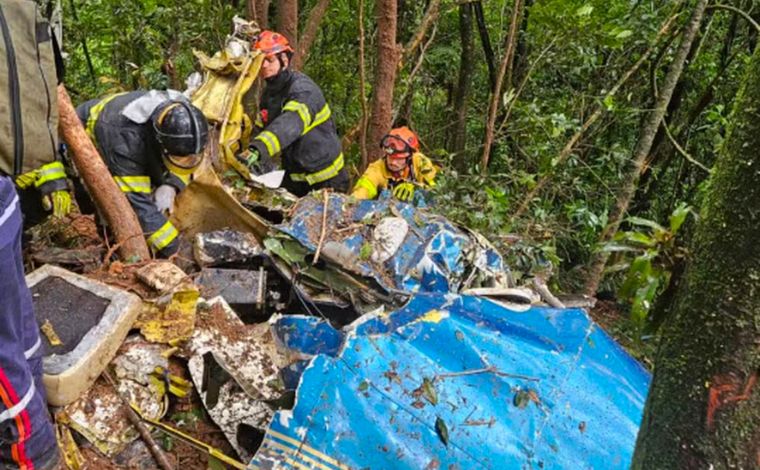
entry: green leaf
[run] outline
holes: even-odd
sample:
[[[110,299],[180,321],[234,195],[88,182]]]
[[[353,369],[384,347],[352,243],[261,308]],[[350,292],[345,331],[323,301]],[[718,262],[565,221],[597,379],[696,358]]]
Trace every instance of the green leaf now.
[[[373,249],[371,244],[372,243],[366,242],[361,246],[359,255],[360,259],[364,260],[368,260],[371,256]]]
[[[657,240],[644,233],[640,232],[622,232],[622,239],[628,243],[636,246],[640,246],[644,247],[649,248],[656,246]]]
[[[367,380],[363,380],[358,387],[358,391],[360,392],[364,392],[368,390],[369,386],[369,382]]]
[[[656,222],[651,220],[638,217],[630,217],[625,220],[634,225],[645,226],[651,228],[658,231],[666,231],[666,229]]]
[[[633,33],[633,31],[629,30],[623,30],[615,34],[615,38],[621,40],[630,37]]]
[[[590,16],[590,15],[594,9],[593,5],[586,4],[585,5],[581,7],[576,11],[575,15],[580,17],[585,16]]]
[[[669,218],[670,230],[672,234],[677,233],[680,228],[685,221],[688,215],[692,212],[691,208],[684,203],[682,203],[675,209]]]
[[[604,105],[607,110],[608,111],[612,111],[614,108],[614,98],[612,95],[608,95],[604,98],[603,103]]]
[[[607,252],[638,252],[642,249],[615,242],[608,242],[601,247],[600,251]]]
[[[432,405],[437,405],[438,401],[437,393],[433,383],[429,378],[424,378],[421,388],[424,396]]]
[[[516,393],[513,399],[513,404],[520,409],[525,409],[531,401],[531,397],[529,391],[520,389]]]
[[[208,460],[207,466],[209,470],[224,470],[227,468],[223,462],[214,457],[209,455]]]
[[[435,426],[436,432],[438,436],[445,446],[448,446],[449,439],[449,435],[447,426],[445,422],[439,417],[436,418]]]

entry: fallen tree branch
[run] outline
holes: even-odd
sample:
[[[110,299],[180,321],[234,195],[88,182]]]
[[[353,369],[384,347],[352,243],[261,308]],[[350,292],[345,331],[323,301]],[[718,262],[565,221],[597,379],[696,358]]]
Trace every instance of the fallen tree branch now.
[[[125,260],[145,260],[151,257],[137,217],[125,195],[119,188],[113,179],[109,170],[89,137],[86,133],[64,86],[58,85],[59,132],[71,151],[72,160],[90,195],[93,199],[101,215],[105,218],[119,245],[120,256]]]
[[[164,470],[173,470],[173,467],[164,453],[152,437],[150,432],[140,418],[132,408],[128,401],[119,391],[116,383],[108,370],[104,370],[102,375],[106,381],[110,384],[116,395],[121,401],[128,419],[132,425],[136,428],[142,439],[155,459],[158,466]]]
[[[433,379],[433,382],[437,381],[441,379],[474,375],[484,374],[488,373],[503,377],[517,378],[523,380],[537,382],[541,380],[538,378],[516,374],[511,374],[499,371],[495,366],[490,366],[484,368],[467,370],[459,372],[446,373],[442,374],[436,374]]]
[[[548,287],[542,279],[535,277],[533,280],[533,285],[537,292],[541,297],[544,300],[551,306],[555,308],[566,308],[564,304],[550,291]]]
[[[320,237],[317,246],[315,254],[312,265],[316,265],[319,259],[321,251],[324,241],[326,234],[326,228],[329,199],[329,190],[325,189],[323,192],[324,203],[323,208],[322,220]]]

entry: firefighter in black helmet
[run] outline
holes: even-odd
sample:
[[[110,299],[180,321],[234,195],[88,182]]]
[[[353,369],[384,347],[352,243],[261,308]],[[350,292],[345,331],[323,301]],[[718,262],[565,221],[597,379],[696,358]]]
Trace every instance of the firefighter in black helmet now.
[[[175,196],[188,184],[191,175],[201,162],[204,148],[208,139],[208,125],[203,113],[178,92],[153,90],[123,93],[85,102],[77,108],[78,115],[89,135],[98,148],[119,187],[126,195],[137,215],[152,251],[162,256],[168,256],[176,252],[179,245],[178,231],[167,218],[172,209]]]

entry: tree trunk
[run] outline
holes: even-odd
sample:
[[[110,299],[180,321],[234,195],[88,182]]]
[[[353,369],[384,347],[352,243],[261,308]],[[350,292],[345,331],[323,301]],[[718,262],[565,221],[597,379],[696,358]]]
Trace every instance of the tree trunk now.
[[[514,0],[512,15],[509,32],[507,37],[502,60],[498,74],[496,78],[496,83],[492,90],[491,98],[487,120],[486,129],[481,160],[481,173],[486,174],[488,170],[491,149],[494,139],[494,130],[497,113],[501,99],[501,94],[502,84],[506,81],[507,85],[511,83],[512,72],[511,68],[516,44],[518,26],[520,22],[520,17],[523,5],[522,0]]]
[[[600,236],[599,246],[605,244],[615,235],[632,199],[636,189],[638,181],[652,146],[655,135],[662,121],[676,85],[682,73],[690,48],[698,32],[708,0],[698,0],[688,25],[684,32],[682,41],[674,57],[652,111],[648,116],[642,127],[637,144],[634,150],[629,171],[624,179],[623,186],[617,196],[617,201],[610,214],[609,223]],[[592,259],[584,291],[588,295],[594,295],[601,280],[606,263],[609,257],[609,252],[599,250]]]
[[[476,17],[481,41],[489,73],[489,82],[492,90],[496,85],[496,71],[494,53],[491,44],[485,20],[481,1],[472,2],[474,12]]]
[[[298,0],[280,0],[277,4],[277,31],[285,36],[289,41],[293,50],[298,50]]]
[[[467,166],[462,154],[466,148],[467,126],[467,116],[469,97],[473,71],[474,43],[472,34],[473,30],[473,3],[462,3],[459,7],[459,25],[461,44],[460,65],[457,86],[454,92],[453,105],[453,114],[455,118],[455,124],[451,132],[450,151],[457,154],[457,168],[462,171]]]
[[[268,20],[269,0],[247,0],[247,14],[249,19],[254,20],[262,30],[268,28]]]
[[[310,11],[303,33],[300,38],[299,45],[295,58],[295,68],[301,69],[308,58],[309,52],[316,38],[322,21],[330,5],[330,0],[319,0],[317,4]]]
[[[528,42],[524,36],[528,29],[530,12],[533,4],[533,0],[526,0],[523,11],[523,15],[517,42],[514,60],[513,61],[513,80],[511,86],[515,87],[523,81],[529,67],[528,66],[529,52],[530,50]]]
[[[760,288],[760,246],[757,242],[757,228],[760,224],[760,91],[756,81],[760,73],[760,53],[756,51],[750,64],[744,85],[737,98],[726,143],[716,165],[697,229],[693,247],[693,256],[688,267],[684,285],[679,289],[672,318],[668,320],[655,363],[655,371],[634,456],[633,469],[661,468],[678,469],[705,468],[758,468],[760,464],[760,391],[756,383],[760,369]]]
[[[137,261],[150,259],[150,254],[137,218],[130,204],[111,176],[109,171],[83,127],[63,85],[58,85],[59,132],[71,151],[72,159],[81,178],[100,212],[106,220],[119,245],[119,253],[123,260]]]
[[[359,34],[359,72],[360,102],[362,112],[359,125],[360,152],[361,160],[360,172],[363,173],[366,169],[369,163],[367,148],[367,130],[369,117],[368,110],[366,92],[365,55],[365,43],[364,14],[365,0],[359,0],[358,24]]]
[[[376,0],[376,15],[378,27],[377,50],[377,62],[374,82],[368,135],[370,140],[369,160],[373,161],[381,157],[383,151],[376,145],[370,145],[379,141],[389,130],[392,123],[394,88],[398,63],[401,55],[401,50],[396,42],[397,20],[397,5],[396,0]]]

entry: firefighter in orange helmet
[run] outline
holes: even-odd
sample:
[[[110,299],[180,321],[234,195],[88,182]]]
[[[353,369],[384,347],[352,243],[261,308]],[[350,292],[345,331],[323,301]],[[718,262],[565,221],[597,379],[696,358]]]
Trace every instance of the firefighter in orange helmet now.
[[[394,197],[402,201],[412,201],[416,187],[429,188],[435,186],[434,179],[438,169],[426,156],[419,152],[420,147],[417,135],[407,127],[393,128],[379,143],[385,154],[384,158],[371,163],[356,184],[351,195],[359,199],[375,199],[380,192],[386,189],[392,192]]]
[[[281,155],[282,167],[285,171],[283,187],[300,198],[314,189],[331,188],[340,192],[347,192],[349,188],[349,177],[344,165],[344,160],[335,124],[329,107],[320,88],[306,75],[291,68],[291,60],[294,52],[285,36],[271,31],[262,31],[253,46],[265,55],[260,74],[267,82],[262,95],[256,125],[260,131],[253,139],[248,151],[237,157],[253,171],[268,166],[274,156]]]

